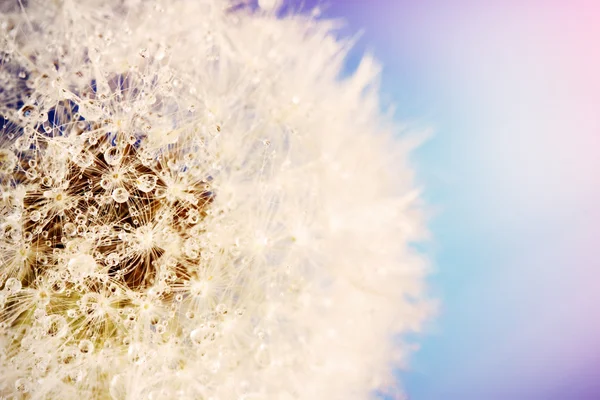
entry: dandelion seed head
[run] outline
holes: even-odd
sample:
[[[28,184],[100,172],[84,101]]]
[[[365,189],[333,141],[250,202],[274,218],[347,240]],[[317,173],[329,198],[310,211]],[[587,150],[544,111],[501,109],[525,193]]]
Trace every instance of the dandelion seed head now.
[[[403,164],[406,150],[391,138],[393,130],[381,115],[373,85],[378,68],[367,58],[353,77],[340,80],[345,44],[333,39],[331,23],[300,15],[277,16],[280,1],[260,0],[258,10],[221,0],[184,1],[88,0],[82,2],[29,0],[24,8],[0,5],[0,225],[0,395],[15,398],[77,399],[82,398],[142,399],[367,398],[393,380],[392,366],[403,363],[409,348],[400,347],[400,359],[392,359],[393,336],[418,329],[430,309],[423,293],[423,263],[409,248],[423,230],[410,172]]]

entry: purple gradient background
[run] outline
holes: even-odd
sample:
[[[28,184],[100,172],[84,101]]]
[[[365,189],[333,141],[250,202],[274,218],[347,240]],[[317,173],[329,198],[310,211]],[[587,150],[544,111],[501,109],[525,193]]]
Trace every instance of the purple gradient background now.
[[[441,314],[420,340],[422,349],[413,356],[410,369],[398,374],[412,400],[442,399],[581,400],[600,399],[600,125],[600,3],[591,1],[360,0],[330,0],[322,5],[325,17],[340,17],[348,21],[342,35],[353,34],[364,28],[365,32],[348,61],[349,72],[366,49],[383,62],[382,97],[397,106],[396,118],[417,128],[431,126],[436,134],[416,152],[414,160],[429,203],[435,213],[430,225],[434,241],[428,249],[436,271],[431,280],[434,295],[442,301]],[[317,2],[304,1],[308,9]]]

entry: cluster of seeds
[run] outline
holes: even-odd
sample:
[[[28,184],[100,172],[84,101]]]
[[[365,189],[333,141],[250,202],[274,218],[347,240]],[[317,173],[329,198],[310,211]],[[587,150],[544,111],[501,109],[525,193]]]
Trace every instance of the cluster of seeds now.
[[[384,386],[389,373],[391,335],[418,327],[426,311],[420,301],[421,264],[408,250],[407,242],[416,236],[418,221],[410,205],[415,197],[406,178],[395,188],[382,160],[389,143],[369,132],[380,113],[369,89],[372,66],[367,63],[346,86],[337,81],[343,48],[328,35],[328,25],[307,17],[278,18],[274,13],[222,0],[183,1],[87,0],[80,5],[68,0],[49,2],[30,0],[27,5],[6,8],[0,22],[0,396],[18,399],[255,399],[364,398]],[[284,36],[297,47],[278,45]],[[264,9],[276,3],[260,2]]]

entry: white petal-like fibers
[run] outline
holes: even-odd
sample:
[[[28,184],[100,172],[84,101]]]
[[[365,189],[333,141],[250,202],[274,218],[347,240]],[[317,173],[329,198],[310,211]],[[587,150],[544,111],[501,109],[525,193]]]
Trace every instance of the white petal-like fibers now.
[[[423,264],[410,247],[423,233],[417,197],[406,161],[407,144],[393,137],[394,127],[381,115],[377,97],[377,65],[367,57],[352,77],[339,79],[347,44],[333,39],[331,23],[300,15],[277,16],[273,12],[216,0],[138,0],[32,1],[16,6],[3,2],[0,31],[0,396],[18,399],[366,399],[395,384],[391,370],[403,363],[410,349],[400,341],[403,333],[418,330],[429,308],[423,293]],[[277,7],[277,1],[259,1],[264,8]]]

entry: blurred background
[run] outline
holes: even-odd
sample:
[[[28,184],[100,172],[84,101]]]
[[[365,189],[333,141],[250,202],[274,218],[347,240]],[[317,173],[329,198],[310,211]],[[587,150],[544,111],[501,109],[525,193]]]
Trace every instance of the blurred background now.
[[[445,399],[577,400],[600,399],[600,149],[600,1],[437,0],[327,0],[320,5],[325,17],[342,18],[347,22],[340,35],[352,35],[365,30],[347,62],[350,73],[366,50],[374,54],[383,64],[381,95],[388,104],[396,104],[396,120],[418,129],[429,126],[435,133],[414,155],[414,164],[432,214],[430,229],[434,238],[425,251],[431,256],[434,272],[430,279],[433,295],[441,300],[440,314],[419,339],[422,349],[413,356],[408,370],[397,373],[411,400]],[[287,0],[288,5],[311,8],[318,3],[313,0]]]

